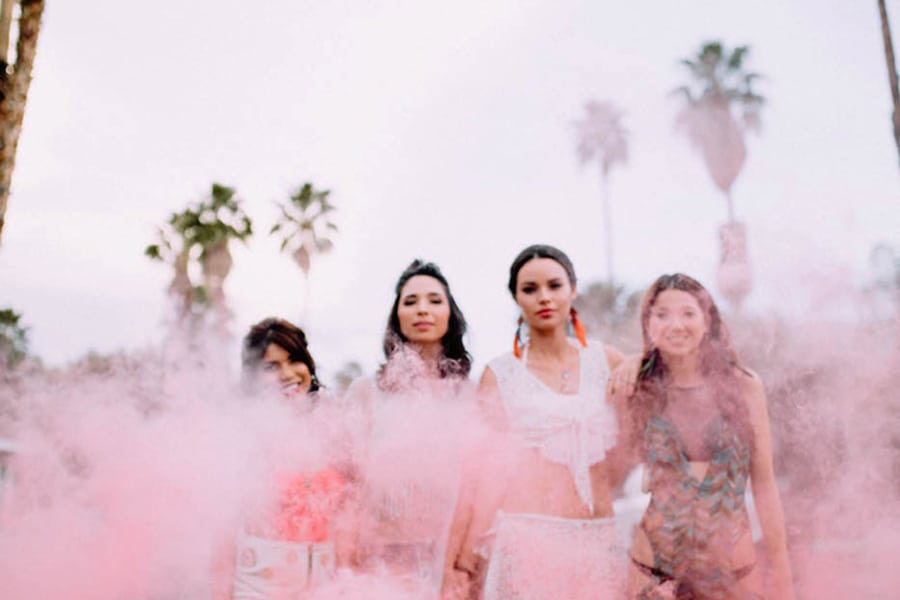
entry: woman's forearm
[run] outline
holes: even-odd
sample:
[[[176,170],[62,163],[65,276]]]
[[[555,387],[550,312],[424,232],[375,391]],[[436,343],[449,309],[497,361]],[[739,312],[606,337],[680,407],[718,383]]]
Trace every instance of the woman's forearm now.
[[[765,486],[754,494],[758,510],[763,536],[763,544],[770,573],[772,588],[772,597],[778,600],[793,600],[794,596],[792,575],[788,553],[783,514],[779,497],[773,483]]]

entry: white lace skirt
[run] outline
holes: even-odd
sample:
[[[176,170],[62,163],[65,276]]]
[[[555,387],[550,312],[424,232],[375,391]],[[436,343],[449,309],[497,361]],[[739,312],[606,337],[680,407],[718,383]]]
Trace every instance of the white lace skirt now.
[[[614,519],[571,519],[533,514],[501,513],[496,518],[489,562],[484,585],[483,600],[592,600],[619,599],[623,597],[626,568],[626,552],[617,535]]]

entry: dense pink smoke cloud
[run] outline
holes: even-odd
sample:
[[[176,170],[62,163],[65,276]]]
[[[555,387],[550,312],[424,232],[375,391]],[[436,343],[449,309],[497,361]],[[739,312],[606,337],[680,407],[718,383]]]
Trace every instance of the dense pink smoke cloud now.
[[[800,599],[890,598],[900,582],[900,573],[889,566],[900,551],[900,392],[900,352],[897,323],[893,320],[860,322],[835,322],[813,316],[802,323],[771,319],[736,324],[733,328],[742,359],[763,376],[768,392],[776,472],[779,476],[795,580]]]
[[[320,443],[327,425],[297,419],[290,406],[275,399],[249,399],[241,396],[225,374],[202,369],[189,370],[161,385],[151,380],[154,364],[133,370],[115,369],[105,376],[74,374],[54,383],[29,381],[13,406],[18,417],[7,431],[19,448],[12,466],[15,479],[0,526],[0,597],[103,599],[116,598],[179,597],[188,589],[205,587],[213,550],[236,531],[243,514],[269,502],[279,470],[314,470],[327,462]],[[151,389],[153,403],[138,389]]]
[[[280,398],[247,397],[231,373],[214,367],[176,365],[147,353],[117,361],[100,373],[71,369],[53,376],[26,376],[2,392],[2,434],[18,448],[11,467],[14,478],[0,516],[0,598],[98,600],[210,597],[214,557],[250,514],[258,514],[272,499],[279,472],[314,471],[358,452],[345,433],[360,424],[345,398],[324,394],[330,408],[314,419],[303,418]],[[762,319],[731,323],[742,361],[762,375],[768,390],[775,452],[798,598],[887,598],[900,583],[900,575],[891,564],[900,551],[900,437],[900,368],[895,322],[856,325],[821,322],[802,325]],[[388,433],[361,475],[388,488],[415,479],[425,488],[446,490],[458,485],[464,468],[497,443],[487,442],[471,392],[451,400],[437,391],[420,389],[383,411]],[[315,598],[403,599],[420,593],[386,569],[364,572],[340,571],[333,582],[315,590]],[[533,542],[536,559],[551,550]]]

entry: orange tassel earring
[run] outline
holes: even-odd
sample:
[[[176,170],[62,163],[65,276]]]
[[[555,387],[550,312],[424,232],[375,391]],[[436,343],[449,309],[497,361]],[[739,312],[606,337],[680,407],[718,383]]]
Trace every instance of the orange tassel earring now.
[[[570,309],[571,321],[572,327],[576,337],[579,341],[582,347],[586,349],[587,345],[586,332],[583,324],[578,317],[576,309],[574,307]]]
[[[522,358],[522,348],[520,344],[521,340],[521,329],[524,321],[522,317],[520,316],[517,323],[517,328],[515,334],[513,349],[514,356],[517,358]]]

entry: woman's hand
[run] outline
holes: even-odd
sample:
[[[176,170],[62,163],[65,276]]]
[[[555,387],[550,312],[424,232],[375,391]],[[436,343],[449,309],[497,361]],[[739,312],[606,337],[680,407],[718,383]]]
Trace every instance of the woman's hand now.
[[[458,569],[455,567],[445,572],[440,596],[441,600],[467,600],[470,595],[471,577],[469,572]]]
[[[613,397],[617,396],[628,397],[634,394],[641,364],[641,356],[636,354],[624,357],[613,367],[607,389],[608,394]]]

